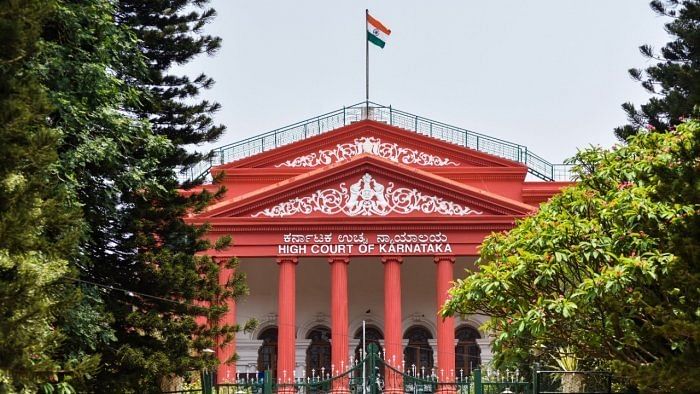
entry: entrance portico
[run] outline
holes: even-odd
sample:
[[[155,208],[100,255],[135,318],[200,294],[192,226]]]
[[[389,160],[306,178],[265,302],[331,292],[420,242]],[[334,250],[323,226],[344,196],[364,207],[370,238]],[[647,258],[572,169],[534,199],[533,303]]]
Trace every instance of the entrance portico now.
[[[273,258],[240,258],[238,270],[246,273],[251,293],[257,296],[242,299],[236,306],[238,322],[254,317],[259,320],[259,326],[254,332],[237,337],[238,362],[236,371],[243,374],[274,367],[276,377],[302,377],[311,373],[312,368],[316,368],[316,376],[320,375],[322,366],[311,365],[306,353],[312,343],[308,338],[313,331],[319,328],[328,328],[330,346],[329,361],[325,366],[325,372],[345,370],[359,353],[362,321],[366,322],[368,330],[375,330],[380,334],[379,348],[386,351],[387,360],[392,360],[388,347],[390,343],[397,344],[393,362],[407,371],[412,365],[405,360],[406,350],[411,350],[406,334],[413,328],[420,328],[429,334],[427,345],[431,350],[428,362],[418,357],[417,369],[425,367],[427,372],[460,374],[454,360],[456,343],[453,333],[464,326],[477,331],[483,339],[488,335],[478,330],[485,317],[477,315],[457,320],[450,339],[444,342],[439,338],[443,320],[437,314],[437,293],[440,265],[434,261],[437,257],[421,256],[402,256],[402,262],[398,265],[400,275],[384,276],[386,266],[381,257],[301,257],[295,267],[296,342],[290,355],[295,361],[293,372],[281,368],[279,360],[275,366],[263,364],[259,353],[264,343],[260,335],[270,328],[278,328],[283,322],[277,294],[283,293],[278,277],[270,273],[279,273],[280,267]],[[390,327],[385,305],[388,298],[400,301],[395,303],[401,308],[399,318],[394,317],[398,340],[389,340]],[[447,261],[455,270],[474,269],[474,257],[464,256],[454,257],[454,264],[448,256],[438,256],[438,261]],[[472,350],[470,354],[465,354],[469,362],[461,364],[464,374],[468,374],[469,368],[478,366],[478,351]],[[401,296],[385,294],[385,281],[394,281],[393,291],[401,291]],[[347,303],[347,323],[334,324],[334,317],[342,319],[342,303]],[[333,268],[345,266],[346,272],[345,281],[333,275]],[[481,353],[481,362],[489,362],[487,340]],[[345,298],[338,290],[344,282],[348,288]],[[277,347],[277,360],[282,359],[282,346]],[[446,366],[439,357],[446,355],[450,360]],[[479,346],[473,341],[473,350]]]
[[[277,382],[285,384],[308,374],[337,375],[351,367],[361,343],[358,330],[364,320],[372,331],[366,341],[380,344],[385,363],[397,370],[419,369],[446,382],[490,359],[488,333],[478,331],[484,316],[471,316],[464,320],[438,317],[438,311],[447,298],[452,279],[466,268],[473,270],[479,246],[489,233],[511,229],[515,221],[537,210],[525,194],[527,166],[372,121],[361,121],[337,130],[215,168],[228,190],[226,197],[203,212],[186,218],[190,223],[210,224],[209,240],[232,236],[232,246],[209,253],[220,259],[238,258],[240,271],[248,275],[250,296],[229,305],[235,314],[228,320],[241,322],[255,317],[261,325],[249,338],[240,333],[235,346],[240,358],[237,363],[220,364],[217,380],[262,369],[274,369]],[[400,376],[388,368],[384,372],[385,392],[404,391]],[[553,184],[548,188],[538,187],[537,198],[553,194],[563,184]],[[339,379],[332,385],[335,392],[348,392],[348,386]],[[224,361],[231,348],[219,349],[219,359]]]

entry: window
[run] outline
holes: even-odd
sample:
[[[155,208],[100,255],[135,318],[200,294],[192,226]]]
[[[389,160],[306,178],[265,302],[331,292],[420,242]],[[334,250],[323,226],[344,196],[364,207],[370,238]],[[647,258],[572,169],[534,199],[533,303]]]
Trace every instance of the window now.
[[[306,372],[307,376],[320,376],[322,373],[330,375],[331,373],[331,345],[330,340],[331,336],[331,332],[329,328],[323,326],[319,326],[312,329],[307,336],[306,338],[312,340],[307,349],[306,356]]]
[[[261,371],[270,370],[274,374],[276,371],[278,336],[278,331],[277,327],[270,327],[265,329],[259,334],[258,339],[264,341],[258,351],[258,370]]]
[[[460,376],[460,371],[462,371],[465,376],[471,373],[471,371],[479,367],[481,362],[480,357],[480,349],[476,341],[480,336],[479,332],[474,328],[470,326],[462,326],[456,330],[455,337],[458,341],[455,350],[455,372],[456,376]]]
[[[408,344],[404,350],[405,369],[412,369],[414,365],[417,374],[423,374],[428,375],[432,374],[433,364],[433,350],[428,341],[432,336],[426,328],[421,326],[413,326],[406,331],[403,339],[408,339]]]

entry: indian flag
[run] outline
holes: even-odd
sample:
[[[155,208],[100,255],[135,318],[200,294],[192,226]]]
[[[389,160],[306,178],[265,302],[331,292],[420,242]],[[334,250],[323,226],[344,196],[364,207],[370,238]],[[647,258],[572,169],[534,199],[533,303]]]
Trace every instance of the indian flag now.
[[[384,49],[384,47],[389,35],[391,34],[391,30],[386,27],[379,21],[367,13],[367,37],[368,41]]]

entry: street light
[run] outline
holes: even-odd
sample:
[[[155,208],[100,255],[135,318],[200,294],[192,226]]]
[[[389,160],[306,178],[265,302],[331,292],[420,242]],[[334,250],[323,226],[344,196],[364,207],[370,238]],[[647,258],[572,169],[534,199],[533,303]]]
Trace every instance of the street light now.
[[[213,379],[208,370],[208,366],[205,365],[202,375],[202,385],[203,393],[207,394],[211,394],[213,391]],[[201,351],[205,359],[205,360],[209,357],[213,356],[216,351],[210,348],[206,348]]]

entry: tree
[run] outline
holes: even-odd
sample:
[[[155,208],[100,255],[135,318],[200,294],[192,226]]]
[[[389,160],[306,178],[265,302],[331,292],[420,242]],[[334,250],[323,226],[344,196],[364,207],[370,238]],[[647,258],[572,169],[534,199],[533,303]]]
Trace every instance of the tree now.
[[[122,194],[126,205],[118,225],[114,226],[112,242],[119,258],[114,258],[97,273],[99,280],[117,284],[126,283],[133,289],[163,298],[203,302],[212,306],[208,311],[137,298],[120,295],[111,300],[116,310],[123,310],[116,317],[122,348],[131,356],[125,358],[120,350],[112,354],[109,359],[119,360],[119,368],[102,375],[101,381],[113,381],[115,390],[124,387],[124,380],[134,381],[134,374],[151,382],[159,381],[164,388],[172,384],[174,377],[203,367],[202,348],[216,348],[215,336],[226,338],[217,345],[228,344],[239,327],[217,325],[217,320],[226,310],[224,298],[238,296],[246,292],[243,275],[238,272],[226,286],[218,286],[219,266],[210,259],[193,257],[211,246],[199,240],[205,229],[184,224],[183,217],[190,211],[200,209],[224,193],[223,189],[212,195],[207,193],[182,195],[174,171],[174,167],[186,167],[202,160],[206,156],[184,148],[188,145],[214,142],[225,130],[224,126],[213,124],[212,115],[221,106],[198,98],[200,90],[209,88],[214,80],[202,74],[194,79],[174,73],[173,66],[183,64],[204,53],[211,55],[219,48],[221,39],[202,33],[202,29],[217,13],[207,6],[208,1],[178,0],[120,0],[117,6],[116,20],[120,25],[133,31],[138,40],[138,50],[147,67],[120,70],[122,77],[129,86],[141,93],[141,99],[126,108],[137,118],[149,123],[154,134],[166,139],[171,145],[159,154],[159,167],[152,175],[159,186]],[[205,313],[212,324],[208,328],[195,326],[194,317]],[[159,341],[143,341],[135,332],[151,332]],[[146,316],[133,313],[134,309],[143,312]]]
[[[176,0],[139,1],[123,0],[118,2],[115,15],[118,25],[133,32],[138,39],[136,48],[146,67],[122,68],[117,71],[129,87],[140,93],[140,100],[127,103],[126,108],[134,117],[150,124],[151,133],[169,142],[168,148],[159,152],[157,168],[150,174],[156,187],[122,190],[121,196],[124,207],[111,232],[110,246],[118,252],[90,273],[102,283],[110,283],[154,296],[149,298],[118,294],[110,300],[110,309],[114,311],[120,346],[115,352],[109,352],[107,360],[114,370],[105,370],[100,379],[103,387],[117,392],[132,384],[135,391],[141,389],[147,381],[154,388],[170,388],[185,372],[211,366],[212,360],[203,360],[201,349],[217,347],[216,337],[225,338],[217,343],[220,347],[231,341],[238,327],[217,324],[226,309],[224,298],[239,296],[247,291],[243,275],[239,272],[224,287],[218,284],[219,265],[210,259],[194,256],[212,246],[199,240],[205,229],[184,224],[183,217],[190,211],[200,209],[223,194],[223,189],[212,195],[208,193],[182,195],[174,170],[176,166],[186,167],[203,159],[203,155],[184,148],[188,145],[214,142],[226,128],[212,123],[212,114],[219,109],[219,104],[198,99],[200,89],[211,87],[213,80],[202,74],[193,80],[186,76],[173,74],[172,67],[187,62],[202,53],[213,54],[220,47],[220,39],[202,33],[202,29],[216,14],[212,8],[205,8],[208,1]],[[194,319],[200,315],[208,316],[209,327],[198,327]],[[193,303],[211,305],[209,309],[192,307]],[[223,240],[217,247],[223,247],[229,241]],[[184,301],[177,305],[166,300]]]
[[[220,104],[197,98],[201,90],[210,88],[214,83],[213,79],[202,73],[193,79],[188,76],[174,73],[173,66],[183,64],[202,54],[214,55],[221,46],[221,38],[202,33],[202,28],[216,16],[216,10],[207,6],[210,0],[119,0],[117,18],[119,23],[132,28],[139,40],[138,48],[146,61],[147,69],[145,73],[138,71],[126,76],[127,83],[145,91],[144,99],[131,109],[141,118],[149,120],[155,133],[169,139],[175,147],[161,160],[166,166],[188,166],[200,162],[204,157],[200,153],[184,149],[188,145],[214,142],[224,133],[226,126],[214,124],[212,117],[220,108]]]
[[[66,353],[80,353],[95,349],[102,355],[100,374],[84,389],[102,392],[158,392],[189,371],[213,365],[214,360],[202,358],[202,348],[216,348],[215,336],[220,335],[228,342],[239,328],[215,324],[226,309],[223,298],[238,296],[246,291],[242,274],[238,274],[226,285],[218,286],[219,265],[209,258],[194,256],[212,246],[199,239],[206,229],[185,225],[184,214],[203,207],[222,193],[181,194],[175,172],[175,165],[188,165],[202,156],[185,152],[184,145],[214,140],[223,127],[213,127],[207,113],[219,107],[208,103],[194,105],[184,104],[198,94],[196,83],[164,73],[172,64],[185,62],[201,51],[198,47],[217,40],[196,38],[202,23],[193,23],[190,5],[197,6],[205,2],[172,1],[133,2],[133,6],[105,0],[60,1],[49,28],[44,30],[45,55],[38,67],[55,109],[50,115],[52,124],[64,131],[61,145],[62,173],[75,190],[87,228],[87,240],[82,245],[78,266],[81,280],[97,286],[85,300],[99,300],[110,315],[101,317],[114,332],[115,343],[108,337],[93,335],[94,341],[75,335],[80,340],[67,342]],[[63,321],[67,331],[83,333],[97,328],[82,318],[77,326],[73,316]],[[206,327],[197,325],[196,316],[206,316],[211,324]],[[218,246],[226,246],[225,238]],[[207,12],[206,21],[214,12]]]
[[[134,57],[135,38],[127,29],[119,27],[114,20],[114,9],[110,1],[103,0],[57,1],[45,8],[46,18],[41,29],[40,51],[33,57],[26,72],[43,84],[50,110],[40,119],[56,132],[59,163],[52,170],[53,181],[71,191],[70,206],[79,213],[82,219],[78,228],[82,231],[80,244],[68,263],[81,280],[87,279],[85,273],[101,265],[115,254],[110,248],[110,231],[118,221],[123,205],[122,192],[158,186],[148,175],[157,166],[156,156],[168,146],[167,140],[153,135],[147,123],[135,119],[122,111],[127,102],[138,100],[138,91],[129,88],[115,76],[115,71],[125,67],[137,68],[141,59]],[[60,354],[66,361],[86,354],[103,353],[112,346],[115,338],[111,324],[113,311],[104,311],[103,299],[109,299],[114,295],[92,286],[82,286],[85,294],[74,307],[58,315],[56,331],[64,333],[66,340],[61,343]],[[85,390],[90,382],[81,382]]]
[[[629,124],[614,129],[616,136],[623,140],[636,133],[641,128],[652,127],[655,131],[664,132],[681,123],[683,118],[697,115],[700,102],[700,23],[700,0],[655,0],[650,3],[651,7],[657,14],[673,18],[666,26],[666,30],[674,39],[666,44],[658,54],[648,45],[642,45],[639,50],[646,58],[658,61],[643,71],[635,68],[628,71],[631,77],[640,82],[645,89],[653,95],[647,103],[638,108],[632,103],[626,103],[621,106],[628,116]]]
[[[223,128],[210,126],[206,113],[218,105],[190,106],[183,104],[197,94],[195,86],[159,73],[160,83],[152,75],[154,65],[141,46],[136,27],[120,20],[117,4],[110,0],[58,0],[47,2],[13,2],[0,26],[10,39],[3,42],[3,80],[2,113],[4,143],[2,176],[6,186],[1,197],[4,231],[0,246],[11,258],[3,258],[1,272],[8,285],[0,290],[0,312],[28,316],[21,331],[14,332],[13,321],[0,321],[0,326],[14,342],[6,343],[9,355],[20,348],[30,359],[1,358],[2,379],[42,381],[34,372],[45,370],[48,374],[61,367],[62,374],[94,365],[97,352],[103,361],[97,378],[79,382],[80,391],[111,392],[160,392],[159,383],[175,375],[212,365],[215,361],[202,359],[200,349],[216,346],[217,334],[229,342],[238,328],[216,324],[224,310],[223,299],[246,292],[241,273],[222,286],[218,284],[219,265],[210,258],[194,256],[213,245],[199,239],[206,229],[185,225],[182,219],[186,213],[200,209],[221,193],[180,194],[174,167],[200,159],[200,154],[187,154],[182,145],[213,139]],[[153,50],[172,59],[160,72],[174,62],[185,62],[194,55],[180,46]],[[162,13],[181,13],[186,16],[171,23],[185,38],[189,2],[173,2],[173,8]],[[210,323],[206,328],[195,323],[196,316],[207,316]],[[154,85],[182,85],[158,90]],[[222,239],[215,247],[224,247],[230,240]],[[14,225],[26,230],[27,235],[15,230]],[[166,2],[149,2],[155,7]]]
[[[688,121],[667,133],[644,132],[630,138],[628,145],[611,151],[594,148],[578,153],[573,161],[581,182],[565,189],[542,206],[538,213],[521,221],[508,233],[493,234],[483,244],[478,264],[479,270],[456,282],[443,314],[484,313],[492,317],[485,326],[494,333],[495,362],[505,364],[539,361],[549,365],[562,349],[570,349],[580,360],[581,368],[600,366],[611,368],[629,377],[644,392],[696,392],[700,390],[700,232],[700,122]]]
[[[45,122],[50,109],[46,91],[37,77],[30,72],[33,60],[39,50],[40,35],[51,9],[56,4],[47,1],[30,0],[22,2],[0,1],[0,96],[0,317],[0,392],[10,392],[53,388],[60,392],[70,390],[67,382],[81,374],[94,371],[98,359],[93,355],[65,358],[58,351],[66,335],[57,328],[57,317],[71,309],[78,294],[74,285],[64,280],[71,272],[69,260],[77,254],[82,235],[82,223],[79,210],[75,208],[73,191],[55,177],[59,167],[58,149],[60,133]]]

